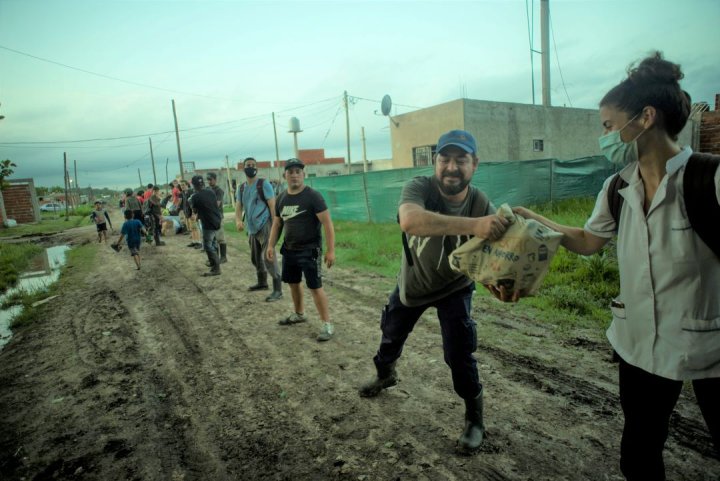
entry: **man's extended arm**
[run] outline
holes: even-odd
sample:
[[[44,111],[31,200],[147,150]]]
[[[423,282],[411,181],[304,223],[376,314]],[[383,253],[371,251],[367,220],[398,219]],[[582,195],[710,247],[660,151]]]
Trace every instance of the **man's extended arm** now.
[[[505,232],[510,222],[506,219],[494,214],[476,218],[444,215],[426,210],[422,206],[412,203],[405,203],[400,205],[399,211],[400,227],[406,234],[425,237],[430,236],[457,235],[472,235],[480,238],[494,240],[499,239]]]

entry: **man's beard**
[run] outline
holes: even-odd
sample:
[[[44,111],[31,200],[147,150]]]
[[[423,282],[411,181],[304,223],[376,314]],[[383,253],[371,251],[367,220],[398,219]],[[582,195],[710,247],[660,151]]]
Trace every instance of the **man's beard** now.
[[[466,179],[459,175],[450,175],[444,174],[439,182],[439,186],[441,190],[445,195],[452,196],[458,194],[464,190],[470,183],[470,179]],[[444,184],[443,180],[445,177],[456,178],[460,179],[460,182],[456,185],[448,185]]]

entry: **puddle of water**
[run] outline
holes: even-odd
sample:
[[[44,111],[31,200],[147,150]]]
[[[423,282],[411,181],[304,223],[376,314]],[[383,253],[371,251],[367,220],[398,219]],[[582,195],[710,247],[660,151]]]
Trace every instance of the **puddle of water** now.
[[[66,245],[49,247],[41,254],[31,260],[27,271],[22,273],[16,285],[0,296],[0,305],[7,298],[15,293],[22,291],[30,293],[45,289],[58,280],[60,273],[60,269],[66,262],[66,253],[70,248]],[[6,309],[0,309],[0,349],[9,342],[12,335],[10,327],[13,318],[21,312],[22,306],[12,306]]]

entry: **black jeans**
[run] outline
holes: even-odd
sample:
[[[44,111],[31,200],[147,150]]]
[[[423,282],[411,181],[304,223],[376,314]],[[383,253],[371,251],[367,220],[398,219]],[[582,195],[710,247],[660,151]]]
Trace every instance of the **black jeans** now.
[[[476,398],[482,388],[477,369],[477,362],[472,354],[477,347],[476,323],[471,317],[471,304],[474,284],[463,289],[437,301],[420,306],[410,307],[403,305],[400,300],[398,287],[390,296],[388,302],[383,311],[381,320],[382,340],[374,360],[379,372],[398,359],[401,355],[404,344],[419,318],[428,307],[436,307],[440,324],[443,343],[444,359],[451,370],[454,389],[459,396],[465,399]]]
[[[671,380],[647,372],[620,359],[619,376],[620,398],[625,420],[621,444],[621,455],[620,462],[621,470],[628,481],[665,481],[665,471],[662,452],[668,436],[669,420],[682,388],[683,382]],[[720,450],[720,377],[692,381],[698,404],[711,434],[716,450]]]

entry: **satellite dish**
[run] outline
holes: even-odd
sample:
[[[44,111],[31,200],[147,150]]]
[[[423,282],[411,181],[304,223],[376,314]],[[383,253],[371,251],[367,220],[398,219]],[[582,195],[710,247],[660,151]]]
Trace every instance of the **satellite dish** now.
[[[381,101],[381,111],[383,115],[388,117],[397,128],[400,124],[394,120],[390,115],[392,107],[392,101],[390,96],[385,94]]]
[[[392,106],[392,101],[390,96],[386,94],[382,99],[381,102],[381,111],[383,115],[387,116],[390,114]]]

